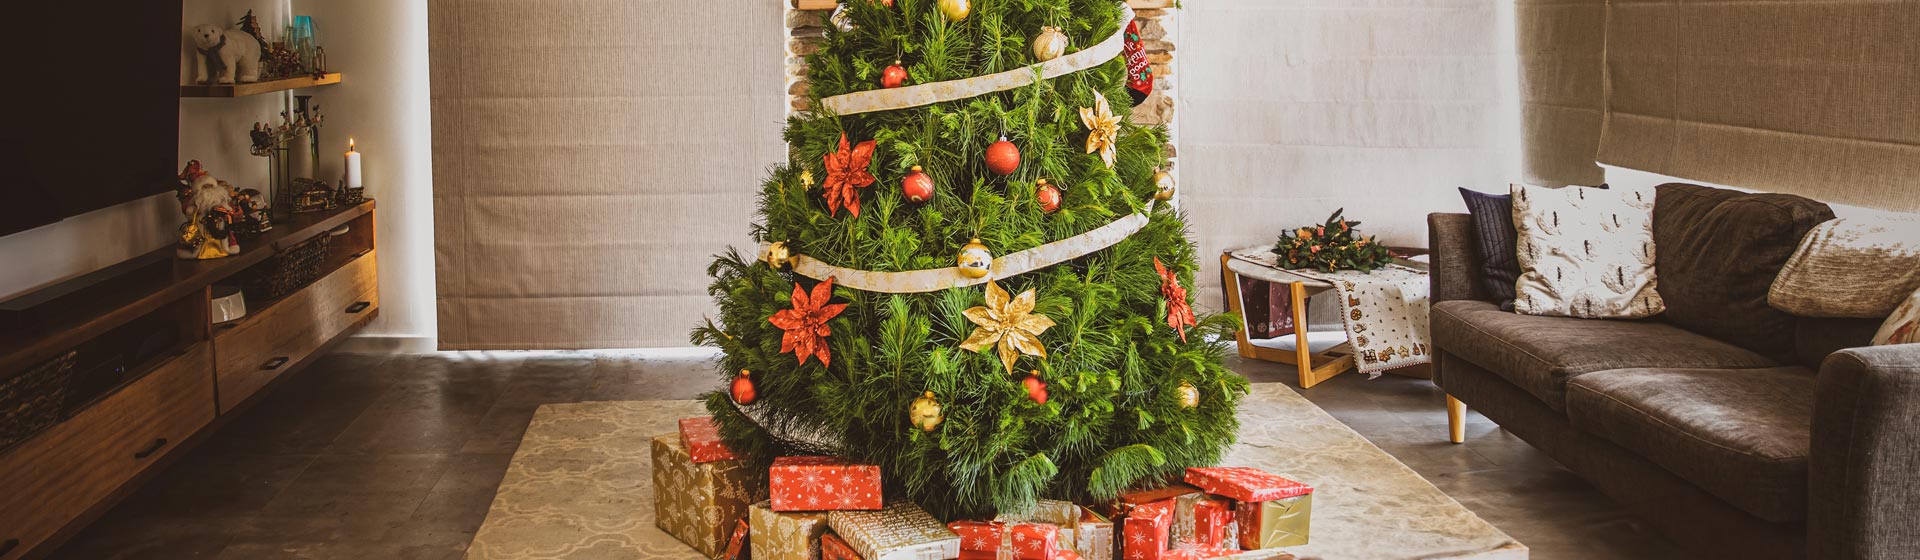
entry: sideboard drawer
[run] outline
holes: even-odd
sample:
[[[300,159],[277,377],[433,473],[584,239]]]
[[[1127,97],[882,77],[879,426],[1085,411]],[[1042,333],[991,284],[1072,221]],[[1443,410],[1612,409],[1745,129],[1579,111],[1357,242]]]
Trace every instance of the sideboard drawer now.
[[[218,358],[216,366],[219,391],[219,411],[226,413],[293,366],[299,363],[360,319],[373,313],[378,306],[375,252],[370,251],[310,285],[297,291],[258,314],[242,319],[236,327],[215,331],[214,342]]]
[[[0,549],[10,549],[0,559],[17,559],[207,425],[215,417],[214,392],[210,346],[203,341],[118,391],[0,456],[0,513]]]

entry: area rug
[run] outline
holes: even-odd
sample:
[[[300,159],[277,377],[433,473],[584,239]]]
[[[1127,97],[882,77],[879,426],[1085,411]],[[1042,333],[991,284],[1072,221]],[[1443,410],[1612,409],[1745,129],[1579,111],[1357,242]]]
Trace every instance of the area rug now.
[[[706,414],[695,401],[644,401],[545,405],[537,411],[467,554],[470,560],[582,560],[648,558],[703,558],[654,526],[649,454],[651,437],[674,431],[679,418]],[[1315,486],[1309,544],[1287,549],[1302,558],[1348,559],[1435,558],[1526,559],[1527,549],[1438,490],[1422,477],[1284,385],[1257,383],[1238,409],[1243,431],[1222,464],[1260,467]]]

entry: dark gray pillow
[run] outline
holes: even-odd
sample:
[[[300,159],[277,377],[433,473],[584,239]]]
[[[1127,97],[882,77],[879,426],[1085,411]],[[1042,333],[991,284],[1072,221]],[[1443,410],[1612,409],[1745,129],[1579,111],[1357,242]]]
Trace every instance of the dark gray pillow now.
[[[1505,310],[1512,310],[1515,294],[1515,284],[1520,273],[1516,250],[1516,232],[1513,220],[1511,196],[1483,193],[1459,188],[1476,230],[1477,249],[1482,260],[1481,280],[1488,294]]]

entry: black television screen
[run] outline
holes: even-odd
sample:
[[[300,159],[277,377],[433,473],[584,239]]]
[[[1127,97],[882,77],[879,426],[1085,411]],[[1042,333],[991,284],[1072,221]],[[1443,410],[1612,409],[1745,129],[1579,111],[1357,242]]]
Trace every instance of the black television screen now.
[[[183,35],[180,1],[142,0],[89,5],[60,2],[18,2],[6,9],[14,28],[4,35],[10,66],[0,139],[0,213],[0,236],[56,222],[63,218],[165,192],[176,186],[179,129],[178,112]]]

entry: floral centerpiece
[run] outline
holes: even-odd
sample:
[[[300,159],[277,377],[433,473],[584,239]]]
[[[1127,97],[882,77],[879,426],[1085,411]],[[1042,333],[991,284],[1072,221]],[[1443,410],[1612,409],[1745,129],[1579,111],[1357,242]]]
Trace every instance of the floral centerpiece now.
[[[1326,272],[1342,269],[1351,269],[1369,272],[1392,262],[1393,258],[1387,247],[1379,243],[1371,236],[1361,237],[1356,229],[1360,222],[1350,222],[1342,216],[1344,209],[1334,211],[1324,224],[1304,227],[1282,233],[1272,252],[1278,255],[1277,264],[1286,269],[1314,268]]]

